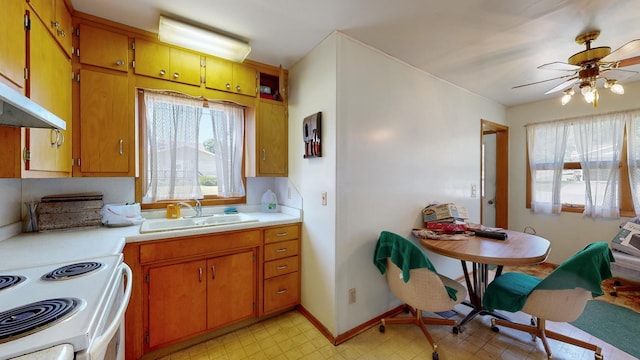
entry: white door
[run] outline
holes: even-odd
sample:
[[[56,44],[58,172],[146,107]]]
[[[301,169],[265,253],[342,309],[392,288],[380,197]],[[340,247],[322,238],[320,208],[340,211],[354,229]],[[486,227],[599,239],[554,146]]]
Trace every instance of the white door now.
[[[489,227],[496,227],[496,209],[495,205],[496,191],[496,133],[489,133],[482,136],[483,141],[482,176],[481,194],[482,210],[481,212],[482,216],[482,225]]]

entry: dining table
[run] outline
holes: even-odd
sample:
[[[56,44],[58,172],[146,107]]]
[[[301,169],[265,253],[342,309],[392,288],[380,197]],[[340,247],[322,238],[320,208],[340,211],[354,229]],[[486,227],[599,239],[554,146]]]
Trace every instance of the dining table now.
[[[483,308],[482,299],[484,292],[490,280],[488,271],[495,269],[494,278],[500,276],[504,266],[522,266],[538,264],[545,261],[550,251],[550,243],[547,239],[533,234],[509,230],[499,230],[508,234],[504,240],[472,235],[455,237],[459,240],[448,240],[420,238],[420,242],[423,247],[434,253],[456,259],[461,261],[462,267],[469,296],[469,301],[462,302],[473,309],[454,328],[454,333],[462,332],[464,325],[478,315],[490,315],[502,319],[509,320],[507,316]],[[469,269],[469,263],[471,267],[471,273]]]

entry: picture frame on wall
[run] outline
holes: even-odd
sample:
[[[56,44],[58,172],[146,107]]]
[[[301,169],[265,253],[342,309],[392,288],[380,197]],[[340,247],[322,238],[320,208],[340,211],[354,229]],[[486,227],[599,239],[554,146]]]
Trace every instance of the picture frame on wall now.
[[[303,158],[313,158],[322,156],[321,137],[321,111],[316,113],[308,116],[303,120],[302,128],[303,136],[303,140],[305,145],[305,149],[304,153]]]

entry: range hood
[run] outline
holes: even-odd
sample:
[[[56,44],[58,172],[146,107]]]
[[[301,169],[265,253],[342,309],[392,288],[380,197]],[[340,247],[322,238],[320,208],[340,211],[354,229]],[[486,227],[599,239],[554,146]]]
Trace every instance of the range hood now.
[[[33,101],[6,85],[0,82],[0,126],[24,127],[33,128],[48,128],[66,130],[66,122]]]

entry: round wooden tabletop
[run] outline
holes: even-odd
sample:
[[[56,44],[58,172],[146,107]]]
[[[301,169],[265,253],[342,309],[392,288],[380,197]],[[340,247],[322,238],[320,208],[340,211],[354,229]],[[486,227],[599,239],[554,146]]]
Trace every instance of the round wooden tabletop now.
[[[485,264],[506,265],[529,265],[543,262],[548,256],[550,248],[550,242],[540,236],[509,230],[502,230],[507,232],[508,236],[506,240],[499,240],[475,236],[470,236],[464,240],[442,240],[420,239],[422,245],[429,250],[435,253],[449,257],[472,262]]]

